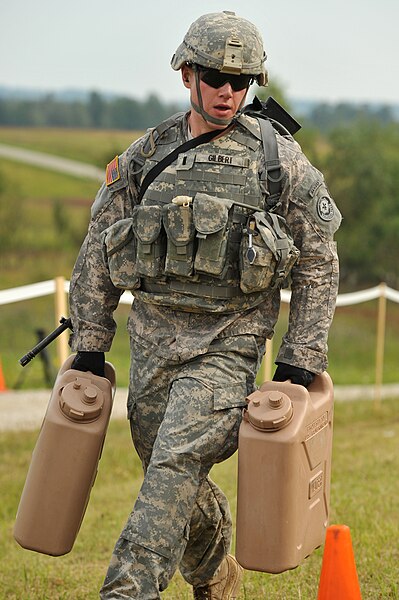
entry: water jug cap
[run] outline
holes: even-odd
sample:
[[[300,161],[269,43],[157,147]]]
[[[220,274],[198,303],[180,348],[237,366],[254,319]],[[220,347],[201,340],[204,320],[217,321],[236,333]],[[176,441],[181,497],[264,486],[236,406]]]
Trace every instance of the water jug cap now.
[[[258,390],[249,396],[249,402],[247,410],[247,414],[248,420],[254,428],[264,431],[276,431],[286,426],[291,421],[293,414],[293,407],[290,398],[285,394],[277,390],[262,392]]]
[[[60,392],[59,406],[64,415],[71,420],[78,422],[86,423],[94,421],[101,415],[104,403],[104,399],[102,391],[89,379],[77,377],[74,381],[69,383],[62,388]]]

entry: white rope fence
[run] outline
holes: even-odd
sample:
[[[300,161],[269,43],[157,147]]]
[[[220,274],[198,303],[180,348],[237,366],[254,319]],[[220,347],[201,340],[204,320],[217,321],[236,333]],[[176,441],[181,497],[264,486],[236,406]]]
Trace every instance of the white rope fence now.
[[[399,303],[399,291],[390,288],[384,282],[377,286],[361,291],[343,294],[339,294],[337,300],[337,307],[347,306],[378,299],[376,355],[375,380],[375,398],[377,402],[381,399],[381,389],[383,378],[383,373],[386,315],[386,304],[387,300]],[[69,291],[69,281],[60,276],[55,279],[8,289],[0,290],[0,306],[16,302],[28,300],[49,295],[55,295],[55,321],[57,325],[61,317],[66,316],[67,310],[66,296]],[[64,362],[69,352],[67,331],[57,337],[57,346],[58,360],[60,365]],[[264,379],[270,379],[272,368],[272,340],[267,340],[266,359],[263,367]],[[121,296],[120,303],[130,305],[133,301],[133,295],[127,291]],[[290,291],[282,290],[282,302],[289,303],[291,295]]]
[[[4,305],[17,302],[54,294],[56,293],[56,282],[58,278],[55,279],[3,290],[0,290],[0,305]],[[337,300],[337,306],[346,306],[374,300],[383,296],[388,300],[399,303],[399,291],[392,289],[382,282],[380,285],[361,291],[343,294],[339,294]],[[121,298],[120,302],[124,304],[131,304],[133,300],[133,295],[129,292],[124,292]],[[282,289],[282,301],[286,303],[290,303],[291,292]],[[63,288],[66,294],[69,292],[69,281],[63,279]]]

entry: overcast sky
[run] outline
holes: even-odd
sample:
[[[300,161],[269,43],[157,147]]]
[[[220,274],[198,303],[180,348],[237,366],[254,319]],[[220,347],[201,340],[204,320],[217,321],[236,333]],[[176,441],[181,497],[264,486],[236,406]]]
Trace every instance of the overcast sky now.
[[[174,0],[79,0],[0,0],[0,85],[35,88],[53,91],[68,88],[78,88],[119,93],[142,99],[153,91],[164,100],[183,100],[188,92],[182,86],[179,75],[170,68],[170,59],[192,21],[204,13],[231,10],[255,23],[262,33],[268,58],[267,66],[271,80],[277,79],[290,98],[335,101],[381,101],[399,104],[398,60],[399,56],[399,0],[279,0],[272,2],[265,0],[223,0],[178,1]]]

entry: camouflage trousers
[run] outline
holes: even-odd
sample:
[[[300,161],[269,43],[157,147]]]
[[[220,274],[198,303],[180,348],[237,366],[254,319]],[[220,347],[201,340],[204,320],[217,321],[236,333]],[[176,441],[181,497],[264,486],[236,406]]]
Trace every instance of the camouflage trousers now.
[[[185,362],[157,357],[141,340],[132,340],[131,374],[128,407],[133,442],[142,462],[145,476],[138,498],[116,545],[100,595],[103,600],[135,598],[142,600],[155,600],[160,598],[159,591],[165,590],[177,567],[190,585],[201,585],[210,579],[229,550],[231,541],[232,527],[229,505],[223,493],[208,475],[213,465],[230,457],[237,448],[239,427],[246,395],[253,390],[255,376],[264,347],[264,341],[251,334],[215,339],[207,353]]]

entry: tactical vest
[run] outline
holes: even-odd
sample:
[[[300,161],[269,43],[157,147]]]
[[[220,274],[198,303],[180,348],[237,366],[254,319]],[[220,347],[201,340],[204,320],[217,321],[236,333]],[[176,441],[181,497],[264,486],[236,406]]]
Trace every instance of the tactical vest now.
[[[140,204],[134,207],[133,217],[117,223],[107,230],[105,240],[111,277],[116,286],[134,290],[134,295],[145,301],[189,311],[208,312],[232,312],[246,310],[262,302],[271,291],[281,285],[298,255],[283,218],[264,210],[264,199],[268,192],[268,182],[259,178],[259,161],[263,150],[261,133],[256,120],[241,115],[234,127],[219,138],[180,153],[175,161],[159,173],[145,191]],[[153,138],[150,153],[144,148],[144,154],[152,154],[145,159],[141,176],[141,183],[153,167],[181,143],[181,123],[172,120],[169,127],[163,124],[162,133]],[[123,238],[129,239],[128,249],[123,244]]]

